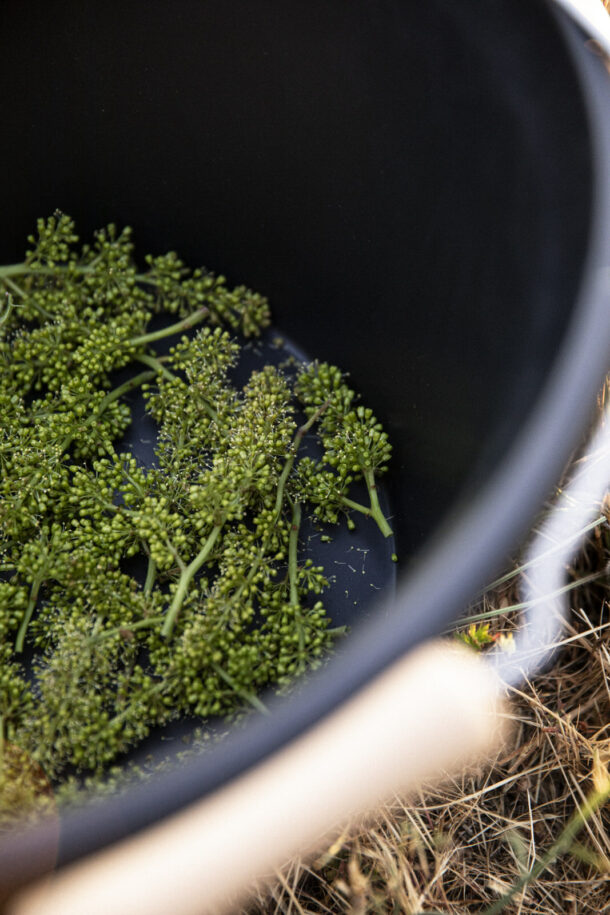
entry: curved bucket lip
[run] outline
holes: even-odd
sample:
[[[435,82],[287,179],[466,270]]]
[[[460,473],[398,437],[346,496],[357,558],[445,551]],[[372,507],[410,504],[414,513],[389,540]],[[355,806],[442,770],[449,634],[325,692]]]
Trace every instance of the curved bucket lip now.
[[[257,764],[307,730],[412,648],[441,631],[487,582],[491,571],[524,534],[534,513],[561,472],[578,437],[583,432],[610,353],[610,166],[610,124],[601,115],[607,112],[607,86],[601,85],[601,62],[583,49],[583,33],[559,10],[551,9],[569,50],[580,83],[591,136],[593,201],[588,253],[574,315],[544,387],[511,450],[459,517],[453,516],[442,538],[427,544],[406,581],[399,588],[391,611],[382,607],[374,619],[361,625],[329,667],[317,672],[296,696],[272,704],[273,716],[249,722],[241,731],[231,733],[209,756],[203,755],[100,803],[68,812],[62,820],[59,864],[66,863],[146,827],[220,787]],[[9,839],[0,851],[0,870],[13,870],[41,844],[46,826]],[[400,607],[418,607],[417,618],[402,616]]]

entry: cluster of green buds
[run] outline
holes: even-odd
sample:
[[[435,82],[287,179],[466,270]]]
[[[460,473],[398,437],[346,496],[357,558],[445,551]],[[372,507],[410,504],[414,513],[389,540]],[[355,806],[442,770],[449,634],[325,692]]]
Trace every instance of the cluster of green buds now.
[[[271,321],[266,298],[241,286],[230,290],[225,279],[202,268],[190,271],[174,252],[144,258],[144,273],[136,267],[130,230],[109,225],[79,250],[73,220],[60,213],[38,223],[23,263],[0,267],[0,286],[6,301],[0,309],[0,647],[0,741],[19,747],[56,782],[74,774],[97,777],[152,730],[178,716],[232,716],[250,706],[264,712],[261,690],[288,688],[294,677],[322,663],[339,631],[332,630],[322,597],[329,584],[323,569],[303,554],[302,513],[325,523],[352,522],[354,512],[372,517],[386,536],[391,532],[377,499],[376,482],[392,452],[384,431],[335,366],[315,363],[295,370],[262,364],[242,386],[234,382],[235,368],[247,338],[259,336]],[[132,421],[127,395],[140,390],[158,435],[153,466],[144,466],[121,442]],[[359,478],[367,483],[369,504],[350,499],[350,485]],[[317,441],[320,459],[306,455],[305,439]],[[174,338],[170,351],[156,343]]]
[[[355,406],[356,393],[348,386],[344,376],[336,366],[316,362],[306,367],[299,376],[295,389],[307,415],[311,417],[323,408],[319,423],[319,433],[323,448],[323,458],[319,461],[308,460],[301,462],[301,485],[315,506],[318,517],[334,524],[340,512],[358,511],[372,516],[385,536],[390,536],[392,532],[380,506],[377,489],[377,480],[387,469],[392,453],[392,448],[387,435],[370,408],[360,405]],[[350,485],[357,479],[365,480],[370,505],[364,506],[351,500],[347,495]]]

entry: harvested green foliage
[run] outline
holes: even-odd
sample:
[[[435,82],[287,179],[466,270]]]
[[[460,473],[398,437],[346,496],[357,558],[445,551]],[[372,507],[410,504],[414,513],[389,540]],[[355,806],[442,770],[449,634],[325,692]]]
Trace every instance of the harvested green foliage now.
[[[178,716],[228,716],[247,705],[264,710],[258,695],[265,686],[285,687],[294,677],[319,664],[335,638],[320,596],[327,584],[323,569],[299,558],[299,530],[303,511],[332,524],[356,511],[372,517],[387,537],[391,532],[379,506],[375,482],[391,455],[387,437],[370,410],[360,405],[337,367],[314,363],[289,373],[265,364],[239,390],[230,379],[244,339],[259,335],[270,319],[266,299],[243,287],[228,289],[224,278],[202,269],[189,271],[175,253],[145,258],[146,272],[137,272],[129,229],[104,228],[79,251],[73,222],[61,213],[39,223],[23,263],[0,268],[7,303],[0,317],[0,647],[0,712],[4,739],[21,748],[56,782],[69,774],[98,775],[154,728]],[[158,430],[155,466],[145,466],[119,444],[132,419],[125,395],[139,387]],[[317,436],[324,455],[319,461],[298,453],[305,437]],[[366,482],[370,504],[360,505],[349,498],[349,487],[359,478]],[[172,335],[178,341],[165,356],[154,346]],[[140,578],[133,571],[138,556],[145,565]]]

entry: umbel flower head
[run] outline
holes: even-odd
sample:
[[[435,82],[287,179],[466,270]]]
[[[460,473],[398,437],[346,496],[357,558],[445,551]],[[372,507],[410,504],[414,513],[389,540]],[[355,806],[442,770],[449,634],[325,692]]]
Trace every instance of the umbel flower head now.
[[[97,777],[154,728],[179,715],[233,715],[250,706],[261,710],[261,689],[285,689],[294,677],[320,664],[334,642],[323,598],[328,582],[323,569],[302,555],[301,520],[304,512],[327,524],[359,514],[375,520],[385,536],[391,533],[377,498],[376,480],[388,463],[392,449],[380,424],[333,365],[315,363],[290,371],[263,364],[240,387],[233,373],[247,339],[258,336],[271,322],[266,298],[242,286],[231,289],[224,278],[202,268],[189,270],[175,252],[142,258],[143,272],[136,266],[131,230],[108,225],[80,248],[73,221],[63,213],[39,220],[22,263],[0,267],[4,302],[0,316],[0,649],[0,737],[23,749],[57,784],[69,773]],[[145,467],[120,443],[132,420],[127,394],[140,390],[158,433],[154,465]],[[362,505],[350,499],[350,485],[360,478],[367,483],[370,503]],[[302,454],[305,438],[318,441],[319,459]],[[24,656],[33,656],[32,670],[25,670]]]

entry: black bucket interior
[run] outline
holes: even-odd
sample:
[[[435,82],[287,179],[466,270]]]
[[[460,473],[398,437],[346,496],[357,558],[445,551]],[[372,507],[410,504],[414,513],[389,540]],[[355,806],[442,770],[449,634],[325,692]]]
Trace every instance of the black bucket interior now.
[[[18,261],[36,218],[59,208],[74,217],[83,238],[109,221],[132,225],[138,250],[160,253],[173,248],[192,266],[204,265],[269,296],[276,327],[308,355],[340,364],[385,424],[396,452],[388,489],[401,567],[406,568],[452,508],[486,480],[514,439],[539,394],[572,317],[582,273],[591,216],[591,150],[583,102],[566,47],[546,5],[532,0],[430,0],[424,3],[399,0],[241,0],[26,3],[5,0],[0,7],[1,169],[0,261]]]

